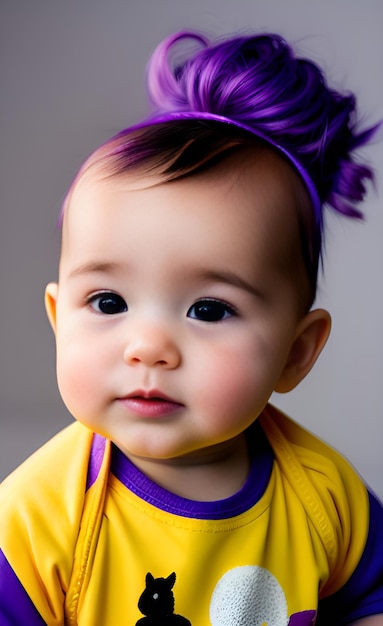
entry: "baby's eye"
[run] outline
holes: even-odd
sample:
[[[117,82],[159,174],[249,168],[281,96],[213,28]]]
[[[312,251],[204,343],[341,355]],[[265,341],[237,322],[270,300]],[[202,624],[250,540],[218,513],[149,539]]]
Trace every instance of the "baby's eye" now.
[[[114,315],[125,312],[128,310],[127,304],[123,298],[119,295],[115,293],[111,292],[101,292],[103,293],[93,294],[88,298],[88,302],[93,309],[97,312],[108,315]]]
[[[211,299],[201,299],[191,306],[187,314],[188,317],[205,322],[218,322],[236,315],[236,312],[234,308],[226,303],[219,300]]]

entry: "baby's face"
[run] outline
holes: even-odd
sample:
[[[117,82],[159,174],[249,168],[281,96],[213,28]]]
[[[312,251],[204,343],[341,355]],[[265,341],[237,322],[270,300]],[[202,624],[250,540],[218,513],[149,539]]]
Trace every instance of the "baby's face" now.
[[[62,397],[74,416],[93,430],[109,438],[132,459],[179,459],[207,452],[211,454],[243,432],[261,412],[274,389],[283,381],[285,367],[303,315],[297,303],[297,274],[305,272],[301,266],[294,189],[297,183],[295,175],[280,159],[266,152],[266,157],[235,155],[207,172],[164,184],[147,179],[135,184],[126,179],[82,180],[76,189],[64,222],[63,245],[58,288],[52,284],[48,289],[50,307],[55,313],[58,381]]]

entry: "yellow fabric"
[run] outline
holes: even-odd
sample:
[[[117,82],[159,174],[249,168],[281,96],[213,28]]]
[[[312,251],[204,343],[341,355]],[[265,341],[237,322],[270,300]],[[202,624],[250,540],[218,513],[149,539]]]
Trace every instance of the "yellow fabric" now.
[[[3,551],[44,620],[51,626],[64,623],[63,612],[65,603],[65,623],[79,626],[129,624],[133,626],[142,616],[136,603],[145,587],[146,573],[165,578],[176,571],[174,588],[175,612],[187,618],[193,626],[228,624],[238,610],[245,621],[263,615],[264,623],[274,623],[265,613],[277,610],[281,625],[293,614],[317,609],[318,588],[324,597],[340,588],[354,570],[364,548],[368,527],[368,506],[366,489],[349,465],[335,452],[272,407],[268,407],[260,419],[276,456],[272,476],[265,493],[256,505],[242,514],[227,520],[196,520],[169,514],[140,499],[108,472],[110,445],[108,445],[99,477],[84,496],[92,434],[79,424],[72,425],[38,452],[0,487],[0,494],[3,510],[0,538]],[[267,590],[254,609],[254,598],[248,593],[255,581]]]
[[[331,574],[325,585],[323,595],[330,595],[343,586],[350,576],[359,560],[367,538],[369,519],[368,493],[365,486],[348,462],[334,450],[273,407],[269,405],[261,418],[261,423],[272,446],[280,468],[284,476],[292,485],[321,537],[328,559]]]
[[[44,446],[33,455],[0,485],[1,518],[0,531],[0,546],[39,612],[50,626],[63,625],[63,608],[65,596],[73,565],[73,559],[83,508],[87,471],[87,466],[92,439],[92,434],[78,423],[74,423]]]

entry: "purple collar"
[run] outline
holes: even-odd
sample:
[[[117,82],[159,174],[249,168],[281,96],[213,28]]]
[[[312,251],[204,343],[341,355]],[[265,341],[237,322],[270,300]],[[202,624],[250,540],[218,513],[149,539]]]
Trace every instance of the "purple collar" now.
[[[123,485],[143,500],[159,509],[175,515],[191,518],[211,520],[226,519],[240,515],[256,504],[263,494],[269,482],[274,460],[273,453],[260,425],[256,422],[248,431],[248,444],[251,457],[251,463],[249,475],[243,487],[231,497],[213,502],[203,502],[186,499],[170,492],[152,481],[145,475],[114,445],[112,451],[111,472]]]

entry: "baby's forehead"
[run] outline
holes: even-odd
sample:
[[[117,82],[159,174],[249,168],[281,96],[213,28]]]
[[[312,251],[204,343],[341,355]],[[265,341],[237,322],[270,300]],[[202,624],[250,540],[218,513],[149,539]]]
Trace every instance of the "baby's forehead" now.
[[[251,228],[257,211],[257,224],[262,228],[275,231],[273,235],[282,248],[290,246],[289,235],[296,237],[298,218],[298,205],[304,192],[303,186],[293,168],[271,149],[246,148],[225,156],[217,162],[181,177],[170,177],[154,171],[147,171],[138,168],[117,174],[95,168],[89,168],[77,182],[67,203],[63,226],[63,245],[74,236],[81,235],[88,238],[98,222],[105,220],[119,207],[123,207],[124,212],[133,207],[149,205],[154,210],[166,212],[167,200],[178,203],[178,210],[196,214],[195,219],[200,219],[202,232],[208,211],[210,224],[212,211],[217,221],[222,219],[219,205],[223,202],[231,202],[226,218],[234,223],[238,218]],[[196,211],[196,203],[205,207],[206,211]],[[140,221],[140,212],[135,210],[136,219]],[[283,231],[283,238],[279,231],[281,226]]]
[[[245,151],[231,155],[212,166],[186,176],[170,180],[156,174],[140,171],[115,175],[88,171],[73,189],[63,224],[63,241],[60,268],[66,270],[74,264],[89,264],[89,258],[96,259],[98,265],[110,261],[117,249],[124,264],[130,259],[135,264],[144,249],[146,255],[153,256],[155,250],[161,260],[164,245],[176,261],[195,260],[194,250],[196,242],[203,241],[204,261],[216,259],[220,262],[228,251],[234,267],[238,260],[246,258],[254,269],[261,262],[265,272],[272,271],[301,283],[306,281],[301,244],[301,229],[299,212],[300,194],[304,194],[304,189],[293,169],[269,149],[264,154]],[[140,248],[139,256],[132,257],[137,241]]]
[[[113,164],[105,163],[104,167],[89,167],[77,180],[70,191],[65,208],[67,212],[73,204],[78,209],[83,202],[87,203],[91,197],[100,193],[114,195],[123,192],[129,193],[147,189],[156,189],[168,183],[187,181],[189,191],[195,186],[205,185],[207,189],[216,185],[224,185],[241,189],[245,182],[247,189],[253,189],[254,195],[264,191],[268,185],[270,194],[276,186],[283,187],[284,193],[288,200],[305,193],[304,185],[290,163],[274,150],[268,146],[258,145],[253,147],[243,146],[234,151],[223,152],[206,163],[202,162],[199,166],[180,174],[156,167],[156,163],[140,167],[128,168],[115,172]]]
[[[87,221],[94,226],[101,220],[113,219],[113,208],[123,202],[126,211],[138,198],[142,205],[149,202],[155,205],[158,197],[159,210],[164,209],[164,205],[161,200],[168,189],[180,189],[180,210],[193,211],[193,200],[203,203],[213,195],[217,194],[217,203],[222,202],[226,192],[233,200],[232,209],[234,219],[237,215],[242,221],[247,220],[250,228],[255,221],[259,224],[264,221],[266,227],[275,229],[274,236],[276,240],[282,239],[280,245],[292,245],[286,239],[289,232],[295,237],[301,206],[307,197],[304,187],[293,168],[270,148],[258,146],[235,151],[204,167],[180,177],[171,177],[158,172],[137,168],[119,173],[110,173],[107,168],[88,168],[73,187],[66,203],[63,222],[63,249],[78,230],[85,239],[91,235],[92,230],[84,229],[83,220]],[[249,205],[249,212],[238,211],[241,204]],[[262,211],[262,216],[258,215],[259,209],[264,205],[268,211]],[[199,220],[204,221],[204,214],[199,212]],[[205,204],[211,208],[212,203],[209,199]],[[281,225],[285,236],[281,238]],[[216,220],[221,218],[218,210]]]

